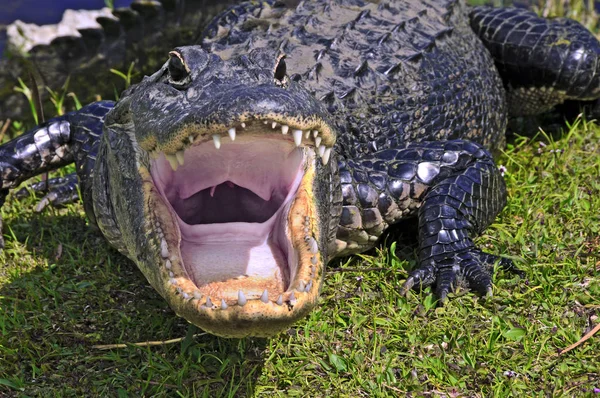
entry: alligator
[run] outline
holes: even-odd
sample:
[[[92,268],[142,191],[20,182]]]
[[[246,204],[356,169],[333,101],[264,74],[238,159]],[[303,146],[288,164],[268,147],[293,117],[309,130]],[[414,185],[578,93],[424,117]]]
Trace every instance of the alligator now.
[[[125,91],[118,102],[99,101],[48,121],[0,147],[1,199],[29,177],[75,162],[76,173],[33,184],[29,189],[37,193],[49,189],[39,206],[64,204],[81,196],[87,216],[115,248],[133,261],[179,316],[213,334],[226,337],[269,336],[286,329],[316,306],[329,260],[372,249],[400,220],[415,219],[418,226],[418,259],[399,293],[430,286],[441,303],[459,285],[484,295],[491,294],[491,271],[495,266],[516,269],[509,259],[482,251],[472,242],[495,218],[506,203],[506,187],[492,154],[504,146],[507,114],[536,114],[568,99],[588,100],[600,97],[600,44],[582,25],[567,19],[545,20],[526,10],[511,8],[467,7],[461,0],[391,1],[340,0],[272,1],[239,3],[211,21],[198,43],[172,48],[162,68]]]

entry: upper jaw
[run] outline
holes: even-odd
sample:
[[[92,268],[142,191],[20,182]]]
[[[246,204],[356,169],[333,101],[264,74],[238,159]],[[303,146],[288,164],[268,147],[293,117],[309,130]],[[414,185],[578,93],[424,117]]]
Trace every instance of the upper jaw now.
[[[268,336],[282,330],[309,312],[318,299],[326,260],[322,251],[322,222],[319,218],[314,192],[316,165],[327,165],[332,150],[322,142],[331,142],[331,137],[324,138],[316,128],[301,129],[293,125],[282,124],[274,120],[241,121],[234,127],[229,127],[217,138],[200,130],[195,136],[188,131],[188,146],[173,153],[162,153],[155,149],[151,155],[149,178],[155,187],[148,195],[158,266],[153,272],[160,272],[160,286],[156,287],[179,315],[208,331],[225,337]],[[157,183],[157,163],[162,161],[168,167],[181,172],[192,166],[193,152],[211,146],[213,154],[246,140],[266,138],[284,142],[281,147],[302,155],[297,176],[292,183],[283,205],[268,220],[261,222],[239,222],[192,225],[183,222],[165,195],[163,183]],[[218,238],[232,232],[231,226],[237,235],[273,237],[275,228],[287,268],[280,267],[279,281],[262,283],[255,278],[246,278],[241,271],[238,278],[229,278],[225,281],[219,281],[219,271],[216,277],[204,277],[205,272],[198,272],[191,266],[189,242],[200,236],[204,241],[190,243],[200,247],[191,258],[201,258],[198,262],[208,261],[203,259],[212,257],[218,260],[221,252],[227,250],[226,238]],[[260,259],[251,263],[255,266],[261,268]],[[241,267],[233,266],[236,272]]]

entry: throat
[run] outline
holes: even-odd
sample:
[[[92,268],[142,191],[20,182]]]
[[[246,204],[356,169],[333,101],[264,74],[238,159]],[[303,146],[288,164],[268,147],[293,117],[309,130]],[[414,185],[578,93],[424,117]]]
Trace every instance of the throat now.
[[[176,196],[170,203],[183,222],[191,225],[241,222],[254,223],[261,223],[270,219],[281,206],[285,198],[281,192],[276,191],[271,194],[268,200],[265,200],[252,191],[237,185],[230,181],[199,191],[185,200]]]

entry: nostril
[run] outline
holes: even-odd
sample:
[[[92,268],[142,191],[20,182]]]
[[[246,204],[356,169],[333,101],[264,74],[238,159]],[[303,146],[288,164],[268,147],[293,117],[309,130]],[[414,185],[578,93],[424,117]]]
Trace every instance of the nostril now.
[[[286,76],[287,70],[286,64],[284,59],[282,56],[279,61],[274,71],[274,78],[279,81],[283,82]]]

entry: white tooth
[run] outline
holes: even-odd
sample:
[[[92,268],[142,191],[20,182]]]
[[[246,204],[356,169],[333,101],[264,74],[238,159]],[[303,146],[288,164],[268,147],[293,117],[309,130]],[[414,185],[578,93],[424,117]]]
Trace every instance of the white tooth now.
[[[295,293],[293,290],[290,296],[289,301],[293,303],[294,302],[296,301]]]
[[[209,296],[206,299],[206,304],[205,302],[206,307],[208,307],[212,308],[213,306],[213,304]]]
[[[228,130],[228,134],[231,140],[234,141],[236,137],[236,130],[235,128],[231,128]]]
[[[287,134],[289,130],[289,126],[285,125],[283,125],[281,126],[282,134],[286,135]]]
[[[188,299],[190,298],[189,294],[185,292],[183,292],[182,295],[183,298],[187,300]]]
[[[267,124],[270,122],[267,120],[266,120],[262,123]]]
[[[172,278],[174,278],[174,274],[171,270],[169,273],[169,277]]]
[[[168,259],[165,263],[165,267],[168,269],[171,269],[172,265],[171,261],[169,260]]]
[[[197,290],[193,292],[193,295],[195,299],[200,300],[202,296],[202,295],[199,290],[198,292]]]
[[[305,292],[309,292],[311,290],[312,286],[312,281],[310,281],[306,286]]]
[[[300,292],[304,292],[305,288],[305,282],[302,280],[300,280],[298,284],[298,286],[296,290],[298,290]]]
[[[221,145],[221,139],[220,135],[216,134],[211,137],[213,137],[214,145],[216,149],[219,149]]]
[[[279,296],[276,302],[277,305],[281,305],[283,304],[283,300],[282,295],[279,295]]]
[[[316,256],[312,256],[314,257],[311,257],[311,262],[314,266],[315,265],[318,263],[318,260]]]
[[[297,147],[301,145],[302,139],[302,130],[293,130],[293,135],[295,144]]]
[[[166,159],[167,159],[170,164],[173,171],[176,171],[179,165],[178,161],[175,155],[167,154],[165,154]]]
[[[189,136],[188,138],[191,144],[192,143],[194,142],[194,137],[193,136]]]
[[[311,253],[316,254],[318,250],[318,245],[315,239],[311,237],[308,243],[309,243],[309,248]]]
[[[307,139],[309,138],[310,134],[310,130],[307,130],[304,135],[304,138]]]
[[[247,300],[245,296],[241,290],[239,290],[238,293],[238,305],[243,306],[247,303]]]
[[[324,145],[320,145],[318,149],[319,154],[322,158],[323,157],[326,147]]]
[[[323,158],[323,164],[326,166],[329,160],[332,148],[327,148],[324,153]]]
[[[317,138],[315,137],[317,137],[319,133],[318,130],[313,130],[313,137]]]
[[[177,152],[176,153],[176,157],[178,162],[182,167],[184,164],[184,152],[185,151],[181,150]]]
[[[260,298],[260,300],[264,303],[269,303],[268,292],[266,288],[263,293]]]
[[[318,146],[320,145],[322,138],[322,137],[317,136],[317,138],[316,136],[314,140],[315,142],[315,146],[319,147]]]
[[[228,308],[228,306],[224,299],[222,299],[221,302],[221,309],[224,310]]]
[[[246,128],[246,124],[243,122],[239,125],[243,128]]]
[[[274,129],[277,127],[278,123],[274,121],[273,121],[271,125],[273,130]]]
[[[165,239],[161,239],[160,248],[161,246],[161,256],[166,259],[167,258],[169,257],[169,253],[167,243]]]

